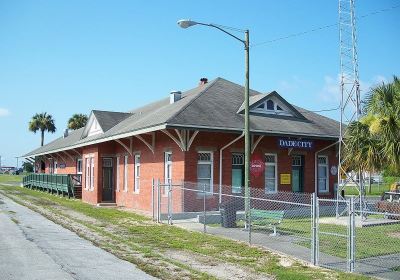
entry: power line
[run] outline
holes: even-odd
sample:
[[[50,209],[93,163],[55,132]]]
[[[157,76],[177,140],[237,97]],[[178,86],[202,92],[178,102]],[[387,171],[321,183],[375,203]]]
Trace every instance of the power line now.
[[[328,109],[314,110],[310,110],[300,111],[298,112],[305,113],[311,112],[315,113],[324,112],[335,111],[340,109],[340,106],[337,106],[339,107]]]
[[[307,34],[338,26],[338,23],[333,23],[335,24],[331,24],[322,26],[307,30],[295,33],[280,37],[259,43],[251,44],[250,47],[255,47],[263,45],[268,44],[287,39],[295,37],[303,36]],[[400,7],[400,4],[394,6],[378,10],[373,11],[358,17],[358,20],[365,18],[369,16],[376,15],[384,12],[388,12],[392,10]]]

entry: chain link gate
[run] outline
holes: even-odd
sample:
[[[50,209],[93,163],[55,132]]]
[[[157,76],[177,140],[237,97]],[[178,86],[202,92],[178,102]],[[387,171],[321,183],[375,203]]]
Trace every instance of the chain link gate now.
[[[354,198],[352,197],[348,200],[341,200],[317,198],[314,200],[313,207],[315,208],[313,212],[313,223],[312,228],[313,234],[313,263],[316,265],[333,269],[338,269],[344,271],[354,272],[355,264],[355,221]],[[335,214],[339,211],[343,214],[339,217]]]

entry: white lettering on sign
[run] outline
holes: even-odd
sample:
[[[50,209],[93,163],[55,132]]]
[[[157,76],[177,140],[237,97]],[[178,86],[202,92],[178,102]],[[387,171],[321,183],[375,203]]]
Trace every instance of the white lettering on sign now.
[[[278,142],[280,147],[285,148],[295,148],[308,149],[312,149],[313,147],[313,141],[307,140],[297,140],[283,139],[279,139],[279,141]]]

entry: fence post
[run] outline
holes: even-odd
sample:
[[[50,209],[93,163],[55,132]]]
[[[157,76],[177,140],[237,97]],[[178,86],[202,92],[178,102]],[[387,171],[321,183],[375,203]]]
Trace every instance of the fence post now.
[[[155,205],[154,201],[155,191],[155,185],[154,178],[152,178],[152,188],[151,199],[152,215],[152,219],[154,222],[155,218]]]
[[[249,234],[248,237],[248,241],[251,246],[252,242],[252,236],[251,232],[252,228],[251,219],[251,196],[250,194],[248,201],[249,201],[249,205],[248,222],[248,230]]]
[[[160,179],[158,179],[157,182],[157,223],[160,223],[161,219],[161,194],[160,183]]]
[[[318,242],[318,217],[319,215],[318,210],[319,212],[318,203],[318,198],[315,192],[312,194],[311,207],[311,215],[312,219],[311,223],[312,229],[312,238],[311,242],[312,254],[312,261],[313,265],[318,265],[318,257],[319,253]]]
[[[348,268],[349,272],[354,272],[355,266],[355,218],[354,201],[355,199],[353,195],[350,199],[349,210],[349,229],[348,234],[349,232],[348,240],[349,245],[348,243],[349,248],[348,253],[349,253],[348,260]]]
[[[172,187],[171,180],[169,180],[168,185],[168,224],[171,225],[172,225]]]
[[[207,185],[203,184],[203,232],[206,233],[206,191],[205,193],[206,186]]]

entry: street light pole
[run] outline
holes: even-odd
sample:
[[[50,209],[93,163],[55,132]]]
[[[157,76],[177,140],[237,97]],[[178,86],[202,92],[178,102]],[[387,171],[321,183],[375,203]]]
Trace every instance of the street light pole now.
[[[250,129],[249,106],[250,77],[249,70],[249,54],[250,50],[249,39],[249,30],[242,30],[223,26],[214,24],[203,23],[184,19],[177,22],[179,26],[186,29],[187,28],[196,25],[201,25],[215,28],[236,39],[244,44],[245,54],[245,81],[244,104],[244,109],[245,113],[244,124],[245,151],[245,205],[246,228],[249,220],[250,206],[250,159],[251,155],[250,140]],[[226,30],[226,28],[241,32],[245,35],[244,41]]]
[[[251,150],[250,145],[250,129],[249,106],[249,92],[250,88],[249,65],[249,30],[245,30],[245,35],[245,92],[244,96],[245,110],[244,132],[245,144],[245,208],[246,224],[249,220],[250,206],[250,151]]]

